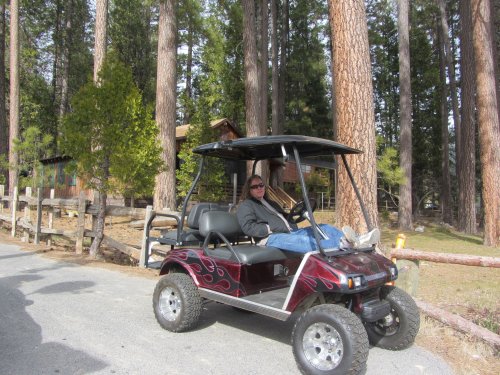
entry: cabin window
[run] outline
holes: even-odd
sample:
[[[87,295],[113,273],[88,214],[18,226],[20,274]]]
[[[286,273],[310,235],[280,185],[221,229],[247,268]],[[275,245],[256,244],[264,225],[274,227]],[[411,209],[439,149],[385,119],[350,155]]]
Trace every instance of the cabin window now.
[[[305,173],[309,173],[313,170],[312,169],[310,165],[306,165],[302,164],[301,167],[302,172]]]
[[[76,182],[77,176],[76,178],[76,173],[73,173],[69,178],[69,180],[68,185],[71,186],[76,186]]]
[[[65,180],[65,173],[64,171],[65,163],[58,163],[58,171],[57,175],[58,179],[58,184],[64,185],[66,181]]]

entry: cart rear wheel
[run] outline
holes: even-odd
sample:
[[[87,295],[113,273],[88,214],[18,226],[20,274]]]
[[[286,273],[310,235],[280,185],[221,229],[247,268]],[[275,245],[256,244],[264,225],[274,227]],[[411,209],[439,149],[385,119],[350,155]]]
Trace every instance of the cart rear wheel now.
[[[159,324],[165,329],[174,332],[180,332],[188,330],[194,327],[197,323],[200,317],[202,309],[202,299],[199,294],[198,289],[189,275],[180,273],[168,274],[160,279],[156,285],[153,297],[153,306],[156,318]]]

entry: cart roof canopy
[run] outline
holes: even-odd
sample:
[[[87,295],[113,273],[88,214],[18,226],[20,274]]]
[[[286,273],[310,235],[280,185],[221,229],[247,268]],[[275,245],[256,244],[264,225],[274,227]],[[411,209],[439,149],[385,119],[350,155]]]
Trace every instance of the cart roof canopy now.
[[[196,147],[193,152],[201,155],[236,160],[256,160],[280,158],[285,156],[283,150],[293,158],[293,146],[296,146],[301,158],[313,158],[323,156],[330,157],[335,154],[357,154],[363,152],[361,151],[330,140],[320,138],[298,135],[277,135],[275,136],[265,136],[242,138],[231,140],[215,142]]]

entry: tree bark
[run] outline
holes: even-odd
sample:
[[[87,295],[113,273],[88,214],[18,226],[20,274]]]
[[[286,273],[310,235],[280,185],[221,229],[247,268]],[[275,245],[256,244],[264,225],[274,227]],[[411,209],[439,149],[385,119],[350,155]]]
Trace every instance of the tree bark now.
[[[261,0],[261,24],[260,53],[261,57],[260,62],[260,77],[259,81],[260,97],[260,111],[261,133],[263,135],[267,135],[268,101],[268,59],[269,61],[268,46],[269,40],[268,33],[269,25],[268,4],[268,0]]]
[[[271,124],[272,134],[275,135],[281,134],[279,133],[278,110],[278,83],[279,77],[278,52],[278,48],[277,15],[277,7],[276,0],[271,0],[271,49],[272,71],[272,87],[271,91],[272,95],[271,100]]]
[[[98,74],[101,69],[105,59],[107,44],[107,22],[108,0],[96,0],[96,9],[95,32],[94,57],[94,74],[93,76],[94,82],[98,82]]]
[[[19,135],[19,85],[19,5],[18,0],[11,0],[10,7],[10,98],[9,102],[10,104],[9,119],[10,123],[9,142],[9,195],[13,197],[14,189],[18,184],[18,154],[14,146],[14,141],[18,139]]]
[[[261,23],[260,32],[261,36],[260,41],[260,70],[259,74],[260,108],[260,135],[268,135],[268,76],[269,72],[268,70],[269,54],[268,50],[269,38],[268,34],[269,26],[269,13],[268,0],[261,0],[261,5],[260,9],[261,13]],[[269,181],[269,162],[266,160],[260,161],[261,167],[260,171],[263,181]]]
[[[54,28],[52,36],[53,45],[53,49],[54,57],[53,55],[52,74],[52,101],[56,109],[59,97],[61,82],[60,78],[61,64],[61,51],[62,49],[61,44],[63,39],[61,35],[62,25],[61,26],[62,20],[63,6],[61,0],[56,0],[54,6],[55,4],[55,13]]]
[[[341,167],[339,171],[337,198],[337,221],[339,225],[349,224],[358,232],[365,231],[369,226],[378,226],[377,203],[377,189],[375,139],[375,127],[373,103],[373,92],[365,6],[363,0],[355,0],[348,2],[337,0],[331,0],[329,8],[330,22],[333,37],[333,62],[334,94],[336,102],[335,116],[338,127],[338,141],[363,151],[360,155],[346,155],[352,172],[366,206],[370,223],[365,223],[360,206],[345,169]]]
[[[243,36],[245,84],[246,129],[248,138],[262,135],[262,129],[259,122],[261,114],[259,110],[260,103],[259,77],[257,63],[256,33],[255,16],[255,5],[253,0],[242,0],[243,6]],[[261,162],[256,167],[256,173],[262,174]],[[249,163],[246,174],[251,175],[251,167]]]
[[[490,0],[490,5],[492,17],[491,27],[492,27],[493,51],[493,61],[497,61],[495,65],[494,63],[496,82],[497,108],[499,120],[500,118],[500,58],[499,60],[500,52],[500,0]]]
[[[405,182],[399,187],[399,207],[398,224],[401,229],[406,230],[412,230],[412,222],[412,115],[411,92],[410,54],[409,41],[409,0],[398,0],[398,30],[399,52],[400,105],[400,166],[404,172]]]
[[[287,72],[286,68],[287,60],[288,41],[289,25],[289,0],[283,0],[282,7],[282,13],[281,17],[282,25],[280,39],[280,45],[279,68],[278,91],[278,134],[283,134],[285,119],[285,107],[286,91],[285,87]]]
[[[176,181],[175,177],[176,167],[176,148],[175,137],[176,115],[176,91],[177,77],[176,73],[177,45],[176,0],[164,0],[160,2],[160,13],[158,37],[157,87],[156,112],[156,119],[159,129],[159,137],[163,148],[162,157],[165,164],[166,170],[162,172],[156,177],[153,208],[156,210],[167,208],[175,211],[176,205],[176,198],[175,191]]]
[[[66,2],[65,21],[65,33],[64,37],[62,55],[61,57],[62,63],[61,88],[61,97],[59,107],[59,115],[60,119],[66,114],[68,107],[68,95],[69,75],[71,59],[70,52],[70,47],[72,43],[72,34],[73,0],[69,0]]]
[[[187,42],[188,52],[187,50],[186,73],[186,86],[185,90],[186,102],[184,112],[184,124],[190,124],[191,120],[192,110],[192,105],[191,101],[192,97],[192,77],[193,55],[193,49],[194,39],[193,35],[194,31],[194,27],[191,15],[188,13],[188,19]]]
[[[449,89],[452,105],[453,119],[455,128],[456,142],[456,151],[460,148],[459,144],[461,140],[461,125],[458,98],[458,94],[456,84],[456,77],[454,63],[453,52],[451,46],[449,34],[449,28],[447,19],[446,4],[444,0],[437,0],[437,4],[440,12],[440,25],[443,41],[445,61],[446,61],[446,67],[448,72],[448,76],[450,91]],[[457,159],[461,156],[457,153]]]
[[[272,87],[271,91],[272,95],[271,100],[271,127],[273,135],[278,135],[282,133],[279,126],[279,64],[278,47],[279,43],[277,26],[278,28],[278,10],[276,0],[271,0],[271,49],[272,71]],[[279,187],[283,187],[283,171],[281,167],[276,167],[274,168],[270,166],[270,185],[274,188]]]
[[[89,255],[94,258],[98,258],[100,251],[100,246],[103,240],[104,236],[105,220],[106,212],[107,196],[106,189],[104,189],[105,181],[110,177],[109,168],[110,168],[109,161],[109,157],[106,156],[103,161],[102,165],[103,171],[103,180],[98,181],[98,189],[99,194],[98,199],[98,211],[95,229],[96,235],[93,241],[89,250]]]
[[[0,6],[0,82],[0,157],[5,156],[6,160],[8,158],[9,146],[9,135],[7,119],[6,102],[6,69],[5,65],[6,39],[6,16],[5,9],[6,3],[1,1]],[[8,170],[0,169],[0,175],[4,175],[7,180],[5,184],[8,186]]]
[[[458,229],[469,234],[476,234],[476,207],[475,202],[476,194],[475,181],[476,183],[475,151],[476,147],[475,143],[475,89],[474,56],[472,41],[471,9],[469,0],[461,0],[460,5],[460,19],[461,23],[460,38],[461,60],[460,64],[461,70],[461,101],[462,105],[461,118],[461,138],[457,154],[461,155],[457,164],[458,192]]]
[[[443,34],[443,28],[439,28],[438,36],[440,71],[440,83],[441,97],[440,106],[441,128],[441,140],[442,146],[441,153],[442,169],[441,192],[441,201],[442,219],[445,223],[452,224],[451,191],[451,187],[449,161],[449,141],[448,118],[448,94],[446,80],[446,65],[444,40],[447,36]]]
[[[475,65],[477,88],[477,101],[480,153],[480,157],[482,169],[482,192],[484,203],[484,216],[485,220],[484,237],[484,245],[497,247],[500,242],[500,148],[500,129],[496,95],[493,54],[493,47],[491,31],[491,15],[490,2],[486,0],[471,0],[472,10],[473,42],[475,58]]]

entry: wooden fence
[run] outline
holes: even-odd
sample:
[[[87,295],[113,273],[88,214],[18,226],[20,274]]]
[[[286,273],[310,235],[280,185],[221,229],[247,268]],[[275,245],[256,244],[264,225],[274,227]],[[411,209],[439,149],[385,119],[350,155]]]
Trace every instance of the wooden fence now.
[[[52,235],[65,236],[76,241],[76,253],[81,254],[83,250],[84,237],[95,237],[95,232],[85,228],[85,215],[92,215],[94,223],[98,210],[98,206],[91,204],[82,191],[78,199],[58,199],[54,197],[54,193],[52,189],[50,198],[43,199],[41,189],[37,189],[37,194],[33,197],[31,188],[26,188],[26,194],[19,197],[17,186],[12,197],[5,195],[4,185],[0,185],[0,223],[11,227],[11,236],[15,236],[18,229],[22,231],[24,240],[29,240],[30,235],[34,236],[33,242],[39,245],[42,235],[47,235],[49,246],[52,240]],[[66,210],[77,214],[77,227],[73,230],[66,230],[54,228],[54,216],[56,211]],[[109,205],[106,208],[106,216],[128,216],[134,219],[145,219],[146,209]],[[110,237],[105,235],[103,241],[104,245],[115,249],[130,256],[136,260],[140,260],[141,249],[117,241]],[[42,217],[44,209],[48,214],[48,223],[47,227],[42,227]],[[36,219],[31,221],[32,212],[36,212]],[[21,203],[24,207],[21,212],[18,208]],[[5,209],[5,203],[8,203],[9,209]]]
[[[438,263],[454,264],[461,265],[487,267],[500,268],[500,258],[496,257],[489,257],[458,254],[440,253],[420,251],[411,249],[407,249],[398,246],[391,251],[391,257],[396,264],[398,260],[405,260],[412,261],[416,268],[417,272],[416,276],[418,279],[418,273],[419,261],[423,260]],[[444,310],[423,301],[416,300],[417,306],[428,316],[457,330],[474,336],[488,343],[498,350],[500,347],[500,335],[497,334],[487,329],[477,325],[457,315]],[[404,239],[400,244],[404,246]],[[414,280],[413,285],[419,282]]]

